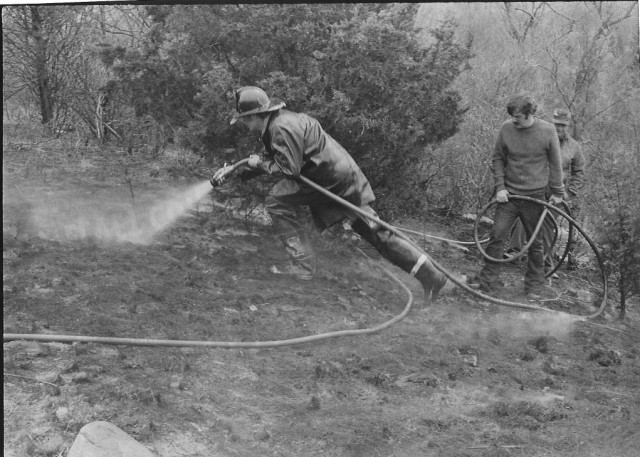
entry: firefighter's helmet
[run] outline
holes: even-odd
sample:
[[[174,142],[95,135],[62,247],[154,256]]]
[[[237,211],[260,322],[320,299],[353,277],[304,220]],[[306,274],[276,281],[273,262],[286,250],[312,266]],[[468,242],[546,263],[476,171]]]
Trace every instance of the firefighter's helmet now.
[[[284,102],[278,99],[270,100],[266,93],[260,88],[253,86],[246,86],[240,88],[235,91],[236,103],[236,111],[230,123],[234,124],[240,117],[255,114],[264,113],[278,110],[286,106]]]

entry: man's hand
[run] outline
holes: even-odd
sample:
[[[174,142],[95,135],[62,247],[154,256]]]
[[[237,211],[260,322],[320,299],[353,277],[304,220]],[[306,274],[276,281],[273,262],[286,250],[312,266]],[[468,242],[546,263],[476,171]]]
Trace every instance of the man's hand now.
[[[501,190],[497,192],[496,196],[496,200],[500,203],[503,203],[508,202],[509,198],[509,192],[505,189],[506,190]]]
[[[232,165],[226,165],[219,169],[212,175],[210,182],[213,187],[216,187],[222,184],[226,179],[233,171],[234,169]]]
[[[260,163],[262,162],[262,158],[261,156],[256,154],[252,154],[251,156],[250,154],[247,164],[250,168],[257,168]]]
[[[563,200],[562,197],[554,195],[551,195],[550,200],[549,198],[549,203],[555,206],[559,205],[561,204]]]

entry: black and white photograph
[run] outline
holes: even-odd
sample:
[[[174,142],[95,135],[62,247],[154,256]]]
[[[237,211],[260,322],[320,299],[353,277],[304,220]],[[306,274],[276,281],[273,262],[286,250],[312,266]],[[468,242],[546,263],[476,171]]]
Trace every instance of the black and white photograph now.
[[[128,1],[10,1],[2,1],[3,116],[2,137],[4,457],[638,457],[640,451],[640,17],[638,1],[354,3],[248,3]]]

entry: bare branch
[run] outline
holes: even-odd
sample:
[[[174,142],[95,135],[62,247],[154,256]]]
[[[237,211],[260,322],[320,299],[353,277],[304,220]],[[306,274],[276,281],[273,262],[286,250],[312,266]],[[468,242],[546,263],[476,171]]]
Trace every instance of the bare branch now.
[[[632,14],[637,5],[637,3],[632,3],[625,14],[621,17],[615,20],[612,20],[606,24],[608,28],[618,24],[619,23],[628,18],[631,17]]]
[[[609,110],[616,105],[627,101],[629,97],[625,97],[617,100],[612,103],[605,108],[595,113],[587,120],[583,121],[583,125],[585,125],[585,126],[592,121],[602,114]],[[636,92],[640,92],[637,89]]]
[[[551,11],[569,21],[573,24],[576,22],[575,19],[573,19],[561,13],[553,8],[552,3],[546,2],[545,3],[546,7],[550,9]]]
[[[545,49],[553,64],[553,69],[549,69],[539,63],[537,66],[549,72],[553,80],[555,86],[557,90],[560,94],[565,104],[569,107],[573,105],[573,100],[569,100],[569,97],[561,87],[558,78],[558,69],[559,67],[557,59],[551,52],[550,48],[547,46]]]

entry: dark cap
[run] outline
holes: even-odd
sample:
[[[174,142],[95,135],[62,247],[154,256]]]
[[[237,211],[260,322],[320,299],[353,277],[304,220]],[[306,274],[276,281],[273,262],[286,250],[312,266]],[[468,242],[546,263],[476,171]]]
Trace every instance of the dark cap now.
[[[553,123],[556,124],[565,125],[569,125],[571,122],[571,114],[569,110],[565,109],[555,109],[553,115]]]

